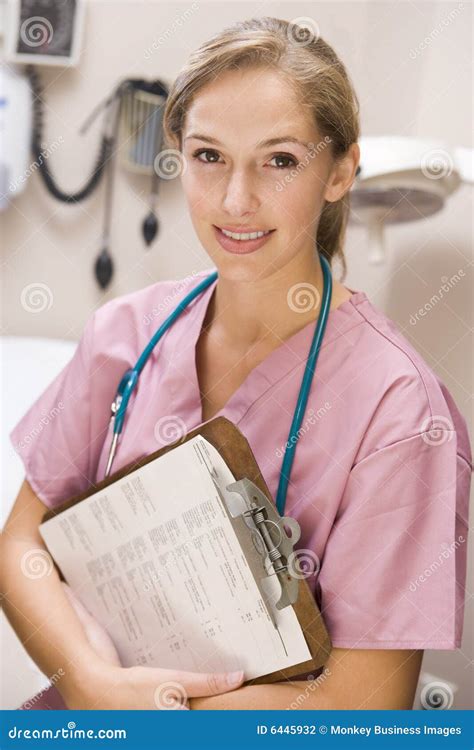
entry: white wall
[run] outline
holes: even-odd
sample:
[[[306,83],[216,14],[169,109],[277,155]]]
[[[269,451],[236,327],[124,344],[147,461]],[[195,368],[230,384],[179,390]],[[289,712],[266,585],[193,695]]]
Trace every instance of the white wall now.
[[[47,69],[42,72],[47,98],[46,142],[62,139],[50,162],[60,184],[71,191],[82,184],[95,158],[99,130],[98,123],[86,137],[78,136],[79,127],[93,108],[122,77],[160,77],[170,83],[191,50],[228,23],[256,15],[272,15],[290,20],[302,16],[316,19],[323,37],[335,47],[351,74],[361,102],[363,135],[411,135],[439,138],[453,145],[472,146],[472,7],[470,3],[415,2],[300,2],[177,3],[88,1],[83,54],[78,69]],[[208,266],[208,258],[196,239],[177,180],[161,183],[159,204],[160,234],[152,249],[145,250],[139,227],[147,211],[148,178],[135,177],[119,168],[116,181],[112,245],[116,267],[114,283],[104,295],[98,288],[91,271],[100,245],[103,187],[85,203],[69,207],[56,202],[47,194],[37,174],[33,174],[24,192],[2,216],[4,244],[2,253],[3,333],[78,338],[89,314],[108,299],[165,278],[177,278]],[[472,434],[472,360],[466,354],[472,350],[472,187],[463,186],[435,217],[388,229],[388,262],[377,268],[367,264],[365,231],[350,227],[346,245],[349,272],[344,284],[363,291],[396,322],[447,385],[467,419]],[[423,665],[428,671],[460,685],[455,708],[466,708],[473,702],[470,693],[473,624],[472,603],[468,596],[463,644],[459,652],[428,652]],[[410,325],[410,316],[439,289],[442,276],[450,276],[461,268],[466,272],[462,282],[416,326]],[[53,305],[41,314],[27,313],[19,298],[26,284],[45,283],[52,292]],[[427,39],[423,50],[414,59],[410,52]],[[149,59],[145,51],[153,45],[157,49]]]

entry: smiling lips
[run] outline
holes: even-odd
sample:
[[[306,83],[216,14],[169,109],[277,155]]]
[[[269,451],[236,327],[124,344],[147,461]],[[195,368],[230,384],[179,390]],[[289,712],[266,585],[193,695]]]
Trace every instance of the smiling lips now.
[[[250,253],[258,249],[267,242],[270,236],[275,230],[261,230],[257,229],[240,227],[239,231],[225,227],[221,228],[213,225],[213,229],[220,244],[226,251],[236,254],[241,254]]]

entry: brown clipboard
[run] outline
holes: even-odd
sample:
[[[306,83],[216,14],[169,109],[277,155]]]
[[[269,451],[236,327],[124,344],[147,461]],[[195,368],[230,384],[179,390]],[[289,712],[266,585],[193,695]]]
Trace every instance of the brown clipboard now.
[[[226,418],[221,416],[213,419],[194,429],[183,438],[129,464],[103,480],[58,506],[47,511],[41,522],[45,522],[144,465],[156,459],[199,434],[215,447],[225,461],[237,481],[246,477],[253,482],[269,499],[273,500],[260,471],[248,441],[236,425]],[[318,671],[324,666],[331,651],[331,642],[321,614],[306,581],[302,577],[299,581],[298,599],[293,607],[312,657],[311,660],[247,681],[243,684],[263,684],[277,682]]]

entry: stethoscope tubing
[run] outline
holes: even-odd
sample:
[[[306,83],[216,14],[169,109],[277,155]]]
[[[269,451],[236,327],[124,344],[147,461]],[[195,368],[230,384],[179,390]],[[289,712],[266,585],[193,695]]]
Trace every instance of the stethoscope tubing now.
[[[326,258],[320,254],[320,258],[324,283],[320,312],[310,348],[290,429],[287,443],[285,447],[276,499],[277,510],[283,517],[288,487],[301,425],[305,413],[318,358],[322,343],[329,313],[332,294],[332,279],[330,265]],[[213,272],[185,296],[157,330],[139,357],[134,367],[126,371],[121,380],[112,406],[113,434],[105,471],[104,478],[109,476],[123,427],[127,407],[131,396],[137,384],[139,377],[155,346],[187,306],[217,279],[219,273]]]
[[[332,295],[332,278],[329,264],[325,257],[320,255],[324,284],[320,312],[310,348],[293,418],[290,428],[281,468],[276,500],[276,507],[282,517],[284,513],[288,486],[296,450],[296,445],[299,438],[299,432],[306,409],[317,362],[323,339],[330,307]]]

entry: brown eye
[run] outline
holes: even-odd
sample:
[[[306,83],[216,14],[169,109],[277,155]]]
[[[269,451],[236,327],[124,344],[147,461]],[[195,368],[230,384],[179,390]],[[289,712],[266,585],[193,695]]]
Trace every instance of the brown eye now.
[[[275,165],[277,169],[284,169],[296,166],[297,162],[292,156],[285,154],[280,154],[273,156],[271,161],[276,160],[279,162]]]
[[[193,158],[204,163],[218,163],[219,154],[212,150],[201,149],[193,154]],[[203,159],[199,158],[202,154],[211,155],[211,160]]]

